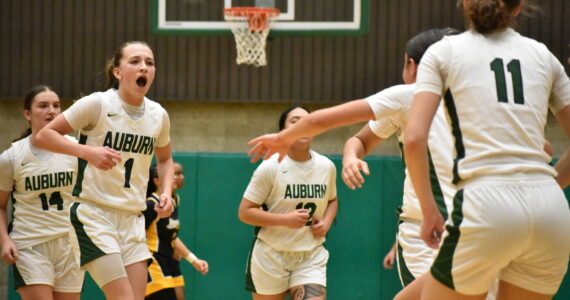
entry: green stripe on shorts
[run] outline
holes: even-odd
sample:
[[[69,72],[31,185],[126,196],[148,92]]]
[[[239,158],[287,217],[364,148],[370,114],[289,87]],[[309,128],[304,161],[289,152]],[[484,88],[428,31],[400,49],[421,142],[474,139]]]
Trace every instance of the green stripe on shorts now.
[[[253,251],[254,246],[257,239],[258,238],[254,238],[253,241],[250,252],[248,256],[246,270],[246,279],[245,286],[246,290],[256,293],[255,285],[254,285],[251,272],[251,262]]]
[[[399,235],[396,233],[397,251],[398,251],[397,256],[397,267],[401,283],[404,287],[411,283],[415,278],[408,268],[405,262],[403,255],[403,249],[399,242]],[[401,219],[401,215],[403,212],[402,206],[398,206],[396,209],[396,216],[398,220],[397,226],[399,227],[404,221]]]
[[[454,208],[452,214],[451,213],[452,224],[447,225],[446,228],[448,235],[444,240],[439,253],[431,268],[431,273],[434,278],[451,289],[455,290],[452,273],[453,263],[453,259],[460,235],[460,226],[463,220],[462,206],[463,204],[463,188],[456,193],[454,200]]]
[[[76,234],[79,243],[80,251],[80,265],[83,266],[93,260],[99,257],[106,255],[106,253],[96,246],[86,233],[83,225],[78,218],[77,213],[77,209],[80,203],[74,202],[70,210],[70,216],[71,222]]]
[[[257,293],[253,281],[251,271],[251,261],[255,244],[257,240],[257,237],[262,227],[255,226],[254,231],[254,237],[248,257],[246,268],[246,279],[245,286],[246,290],[250,291],[254,293]],[[262,208],[266,211],[268,210],[266,205],[264,204],[263,203]]]
[[[14,289],[17,290],[18,288],[26,286],[26,284],[18,269],[16,265],[16,263],[15,263],[11,265],[12,271],[13,280],[14,284]]]
[[[410,272],[406,264],[405,260],[403,256],[403,249],[398,241],[397,245],[398,255],[398,270],[403,286],[405,287],[415,280],[415,279],[414,275]]]

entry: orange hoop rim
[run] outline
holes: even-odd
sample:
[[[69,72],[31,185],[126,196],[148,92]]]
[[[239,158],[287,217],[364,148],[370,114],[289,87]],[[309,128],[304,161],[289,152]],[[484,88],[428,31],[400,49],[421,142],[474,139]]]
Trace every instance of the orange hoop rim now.
[[[276,17],[280,14],[280,10],[276,8],[260,7],[232,7],[224,9],[224,15],[231,17],[244,17],[249,19],[253,17],[272,18]]]
[[[233,7],[224,9],[224,14],[228,22],[236,22],[247,21],[248,27],[252,32],[264,32],[269,29],[268,21],[278,16],[280,12],[279,9],[274,8],[258,7]]]

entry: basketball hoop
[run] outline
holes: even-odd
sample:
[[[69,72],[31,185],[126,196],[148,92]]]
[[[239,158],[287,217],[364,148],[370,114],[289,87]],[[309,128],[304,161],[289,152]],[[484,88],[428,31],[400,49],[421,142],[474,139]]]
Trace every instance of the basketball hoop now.
[[[280,11],[276,8],[254,7],[233,7],[224,9],[225,19],[229,24],[235,39],[237,51],[237,64],[250,64],[258,67],[267,65],[265,49],[266,40],[270,30],[270,26],[273,19],[279,15]]]

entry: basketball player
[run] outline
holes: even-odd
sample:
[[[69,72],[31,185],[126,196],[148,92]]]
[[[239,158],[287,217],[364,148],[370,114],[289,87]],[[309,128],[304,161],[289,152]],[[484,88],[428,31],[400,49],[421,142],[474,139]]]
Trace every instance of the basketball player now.
[[[256,226],[254,243],[248,259],[246,274],[246,289],[250,290],[254,300],[284,300],[288,293],[291,299],[303,299],[324,300],[326,296],[326,268],[329,254],[323,245],[327,233],[336,215],[338,207],[336,192],[336,170],[334,165],[328,158],[310,150],[311,139],[303,138],[294,142],[282,162],[278,164],[277,155],[261,163],[256,170],[245,192],[239,208],[239,218],[242,222]],[[280,130],[288,128],[309,114],[305,107],[293,106],[282,113],[279,122]]]
[[[544,151],[544,130],[549,106],[565,131],[570,136],[570,82],[561,64],[544,45],[520,35],[510,27],[523,5],[522,0],[463,0],[464,12],[471,29],[462,34],[445,38],[431,47],[424,56],[418,72],[417,88],[405,134],[405,156],[414,187],[420,200],[423,216],[422,239],[431,247],[440,249],[424,285],[421,299],[483,299],[496,277],[500,279],[498,299],[551,299],[558,289],[567,269],[570,247],[570,209],[562,191],[554,179],[556,172],[549,164],[550,158]],[[429,182],[427,144],[428,129],[443,96],[455,140],[454,181],[458,186],[450,219],[444,231],[444,219],[438,211]]]
[[[119,47],[107,67],[107,91],[94,93],[81,99],[39,132],[33,142],[48,150],[80,157],[78,179],[72,194],[78,198],[71,208],[70,216],[73,227],[71,238],[76,257],[102,289],[108,299],[144,299],[147,276],[147,261],[151,256],[146,245],[143,212],[146,208],[145,198],[148,172],[153,154],[156,154],[159,177],[164,188],[159,204],[154,207],[160,217],[168,217],[172,210],[171,200],[173,175],[173,166],[169,133],[170,123],[166,111],[158,104],[145,97],[154,79],[155,72],[153,51],[143,42],[128,42]],[[75,130],[80,130],[79,145],[68,142],[62,135]]]
[[[257,144],[249,153],[261,150],[254,159],[261,157],[263,151],[272,151],[276,149],[281,155],[288,147],[290,141],[296,138],[306,136],[310,137],[333,128],[365,121],[370,121],[354,136],[347,140],[344,148],[342,178],[349,188],[361,187],[364,182],[361,171],[368,175],[369,171],[367,163],[362,160],[370,151],[385,139],[396,133],[401,143],[403,139],[403,135],[415,88],[414,82],[419,62],[427,48],[447,34],[453,34],[457,31],[450,29],[431,29],[423,32],[410,39],[406,48],[403,74],[404,85],[398,85],[384,90],[363,100],[358,100],[314,112],[294,126],[277,134],[268,135],[252,140],[249,145]],[[399,217],[398,236],[398,269],[402,285],[406,286],[429,270],[433,259],[433,250],[425,245],[419,236],[422,217],[418,201],[410,181],[405,177],[403,204]],[[440,208],[443,214],[447,214],[447,209],[456,190],[451,183],[451,162],[452,139],[449,127],[442,110],[438,114],[438,120],[432,127],[430,137],[430,150],[434,168],[432,168],[433,179],[432,183],[436,188]]]
[[[208,263],[196,257],[184,244],[177,236],[180,228],[178,217],[180,198],[175,192],[184,185],[183,167],[178,163],[174,162],[175,177],[172,188],[173,192],[173,205],[174,209],[169,218],[159,218],[154,208],[159,202],[159,196],[162,192],[157,170],[156,165],[151,166],[149,172],[149,181],[147,191],[147,209],[144,211],[147,240],[147,244],[152,254],[153,258],[149,268],[149,274],[145,299],[150,300],[154,299],[169,300],[184,300],[184,279],[181,273],[179,259],[184,258],[198,271],[204,275],[208,272]]]
[[[24,101],[24,116],[31,127],[5,151],[0,156],[0,244],[4,263],[12,264],[12,274],[15,287],[24,300],[41,299],[70,300],[79,300],[84,276],[72,254],[69,238],[69,207],[72,201],[71,191],[76,177],[77,159],[71,156],[53,153],[35,147],[31,142],[30,136],[35,136],[39,130],[61,113],[59,96],[48,87],[43,85],[35,87],[26,94]],[[11,193],[14,207],[12,222],[8,231],[7,224],[7,206]],[[75,139],[69,137],[70,143],[76,143]]]

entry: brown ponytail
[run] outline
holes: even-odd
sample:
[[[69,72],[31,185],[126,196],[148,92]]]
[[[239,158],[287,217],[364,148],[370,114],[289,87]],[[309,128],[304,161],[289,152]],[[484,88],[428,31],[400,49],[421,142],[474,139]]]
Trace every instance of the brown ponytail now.
[[[118,81],[114,75],[113,73],[113,69],[118,66],[118,62],[116,66],[115,64],[115,58],[108,60],[105,66],[104,72],[105,76],[105,82],[104,89],[107,90],[111,88],[118,89]]]
[[[520,5],[522,0],[468,0],[467,7],[464,8],[464,13],[467,20],[468,20],[475,30],[482,34],[487,34],[492,32],[510,27],[513,24],[514,18],[512,11]]]
[[[146,42],[140,41],[130,41],[124,43],[119,47],[115,50],[113,58],[109,59],[106,64],[104,71],[105,77],[105,82],[104,89],[106,90],[111,88],[118,89],[119,87],[119,83],[117,79],[113,73],[114,68],[119,67],[121,58],[123,57],[123,50],[128,46],[134,44],[141,44],[146,46],[150,48]]]
[[[32,130],[31,127],[29,127],[24,131],[23,131],[19,137],[12,140],[14,141],[11,142],[15,142],[25,138],[30,135],[32,134]]]
[[[51,88],[45,85],[39,85],[34,87],[30,90],[28,92],[25,96],[24,99],[24,110],[28,110],[31,111],[32,109],[32,104],[34,100],[37,95],[43,92],[49,91],[53,90]],[[32,131],[31,127],[28,127],[19,137],[13,140],[13,142],[15,142],[22,139],[27,137],[27,136],[31,135]]]

